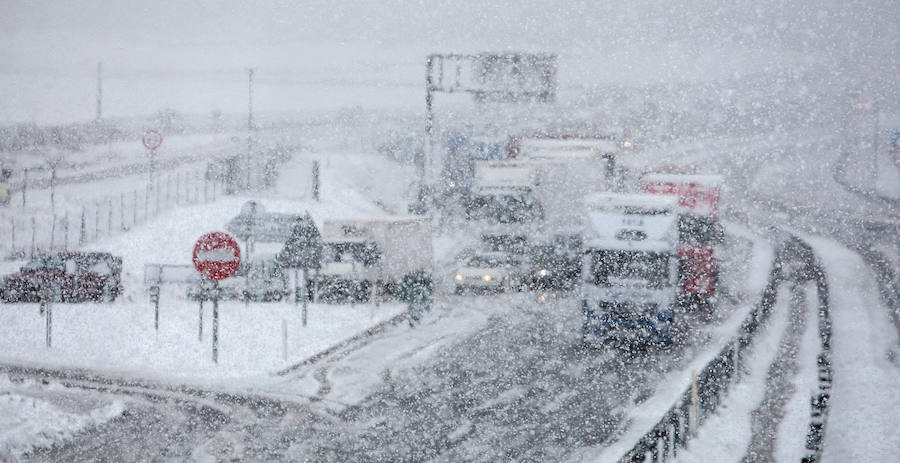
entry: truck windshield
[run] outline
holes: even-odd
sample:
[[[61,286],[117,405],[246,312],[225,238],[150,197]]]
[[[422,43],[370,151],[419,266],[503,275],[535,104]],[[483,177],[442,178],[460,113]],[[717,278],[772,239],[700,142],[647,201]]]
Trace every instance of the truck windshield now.
[[[496,268],[511,265],[513,264],[513,260],[507,256],[474,256],[469,261],[468,266],[474,268]]]
[[[326,251],[325,262],[359,262],[368,267],[374,266],[381,258],[381,252],[376,244],[371,242],[334,242],[328,244]]]
[[[47,271],[51,270],[60,271],[64,270],[64,264],[62,258],[55,256],[48,257],[38,257],[27,263],[22,269],[24,271]]]
[[[590,281],[599,286],[608,286],[622,280],[639,281],[649,287],[660,287],[669,285],[669,255],[665,253],[636,251],[604,250],[591,252],[591,264]]]

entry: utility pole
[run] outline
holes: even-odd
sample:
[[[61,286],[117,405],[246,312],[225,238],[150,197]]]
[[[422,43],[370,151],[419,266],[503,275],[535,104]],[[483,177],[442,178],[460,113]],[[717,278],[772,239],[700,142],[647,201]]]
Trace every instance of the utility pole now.
[[[877,190],[878,170],[878,160],[880,120],[879,106],[876,101],[873,105],[874,128],[873,133],[872,176],[872,186],[873,191]]]
[[[426,110],[426,119],[425,121],[426,135],[425,151],[422,156],[421,163],[416,161],[416,167],[418,171],[420,182],[424,185],[426,182],[426,167],[433,150],[433,129],[434,123],[433,108],[434,84],[432,76],[435,56],[428,56],[426,62],[426,82],[425,86],[426,92],[425,100]]]
[[[102,117],[102,62],[98,62],[97,67],[97,101],[96,112],[97,110],[96,119],[99,121]]]
[[[250,67],[248,70],[248,144],[246,168],[246,180],[247,190],[249,190],[251,185],[251,168],[252,157],[253,112],[253,77],[255,69]]]
[[[253,80],[254,68],[248,68],[248,103],[249,107],[248,118],[248,131],[253,131]]]

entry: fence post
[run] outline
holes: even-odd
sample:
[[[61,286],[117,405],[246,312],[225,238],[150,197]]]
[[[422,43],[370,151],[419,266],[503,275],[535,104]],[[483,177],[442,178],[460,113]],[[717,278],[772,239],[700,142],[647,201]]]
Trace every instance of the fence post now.
[[[33,259],[34,255],[34,236],[35,232],[34,221],[34,216],[31,216],[31,256]]]
[[[107,201],[108,211],[107,236],[111,236],[112,224],[112,215],[113,217],[112,208],[112,202],[111,198],[108,198]]]
[[[734,341],[732,349],[733,349],[733,372],[732,383],[736,383],[740,370],[740,364],[739,351],[740,347],[739,338],[736,337]]]
[[[99,236],[100,222],[100,202],[96,202],[95,205],[95,232],[94,237],[95,241]]]
[[[288,336],[287,321],[284,319],[282,319],[282,355],[283,361],[287,361],[288,351]]]
[[[690,402],[689,415],[688,419],[689,429],[689,434],[695,438],[697,432],[699,415],[698,412],[698,398],[697,377],[696,370],[691,370]]]
[[[138,192],[136,188],[134,191],[133,189],[133,218],[132,227],[136,227],[137,223],[137,210]]]
[[[52,252],[55,239],[56,217],[55,212],[52,216],[51,229],[50,239],[48,247],[49,252]]]
[[[125,216],[124,209],[125,200],[124,199],[124,193],[120,193],[120,229],[124,231],[125,230],[125,226],[124,217]]]
[[[86,241],[85,235],[86,235],[86,216],[85,206],[83,206],[82,209],[80,228],[79,235],[79,246],[84,245]]]
[[[67,209],[64,215],[64,235],[63,252],[67,251],[67,247],[69,238],[69,228],[68,211]]]
[[[15,255],[15,219],[14,217],[10,217],[11,235],[11,255]]]

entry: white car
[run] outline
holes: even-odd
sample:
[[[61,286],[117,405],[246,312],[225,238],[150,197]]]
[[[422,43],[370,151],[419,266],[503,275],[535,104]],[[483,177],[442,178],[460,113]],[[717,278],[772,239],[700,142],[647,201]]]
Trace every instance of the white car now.
[[[498,252],[494,253],[481,253],[470,257],[464,265],[458,269],[455,275],[455,293],[460,294],[467,290],[492,291],[496,292],[519,288],[522,283],[522,278],[525,267],[524,257]]]

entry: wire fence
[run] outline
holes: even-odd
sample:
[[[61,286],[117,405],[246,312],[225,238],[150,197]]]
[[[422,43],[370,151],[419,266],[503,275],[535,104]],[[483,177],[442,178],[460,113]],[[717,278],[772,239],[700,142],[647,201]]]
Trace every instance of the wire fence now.
[[[224,191],[223,183],[206,175],[204,170],[194,170],[165,175],[147,183],[143,187],[95,198],[84,203],[79,207],[67,207],[56,213],[39,212],[9,216],[0,223],[0,231],[7,239],[0,243],[0,251],[6,259],[20,259],[37,255],[75,249],[107,237],[128,231],[156,218],[162,213],[177,207],[214,202]]]

